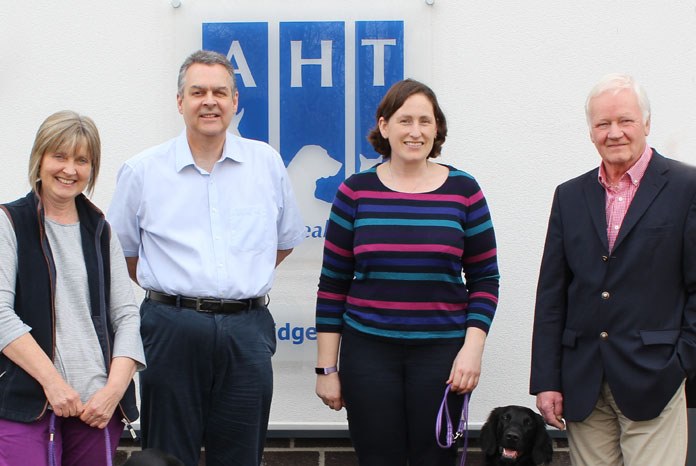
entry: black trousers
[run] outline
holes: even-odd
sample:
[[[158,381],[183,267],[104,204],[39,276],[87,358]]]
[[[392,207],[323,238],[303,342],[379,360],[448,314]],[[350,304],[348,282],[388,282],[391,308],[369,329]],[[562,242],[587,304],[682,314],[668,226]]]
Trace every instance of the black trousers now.
[[[202,444],[206,449],[206,466],[252,466],[261,464],[271,403],[273,384],[271,358],[275,351],[276,342],[274,321],[267,308],[263,307],[231,314],[208,314],[164,304],[147,299],[141,305],[141,329],[148,368],[140,373],[141,395],[141,424],[144,448],[151,447],[158,448],[175,456],[189,466],[197,466]]]
[[[403,344],[374,339],[346,328],[342,337],[340,353],[340,377],[343,397],[346,403],[350,434],[361,466],[453,466],[456,461],[456,448],[442,449],[437,445],[435,434],[436,417],[454,359],[464,341],[441,344]],[[450,411],[457,419],[461,409],[463,397],[450,395]]]

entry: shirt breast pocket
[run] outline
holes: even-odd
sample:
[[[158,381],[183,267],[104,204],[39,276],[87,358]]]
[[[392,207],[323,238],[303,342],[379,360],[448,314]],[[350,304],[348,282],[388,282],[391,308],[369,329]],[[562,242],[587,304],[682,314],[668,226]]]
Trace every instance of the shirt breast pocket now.
[[[230,249],[238,251],[258,251],[273,247],[274,243],[277,243],[276,236],[277,236],[274,217],[271,211],[267,208],[263,206],[246,206],[248,207],[233,208],[229,209],[226,228],[228,237],[230,241]]]

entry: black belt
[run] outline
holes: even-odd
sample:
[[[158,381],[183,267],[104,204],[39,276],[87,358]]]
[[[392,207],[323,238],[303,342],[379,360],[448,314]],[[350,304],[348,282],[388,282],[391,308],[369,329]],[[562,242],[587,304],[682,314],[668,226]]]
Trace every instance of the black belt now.
[[[266,297],[260,297],[240,300],[207,298],[196,298],[166,294],[150,290],[146,292],[146,298],[162,303],[174,306],[193,309],[199,312],[214,313],[233,313],[252,309],[266,304]]]

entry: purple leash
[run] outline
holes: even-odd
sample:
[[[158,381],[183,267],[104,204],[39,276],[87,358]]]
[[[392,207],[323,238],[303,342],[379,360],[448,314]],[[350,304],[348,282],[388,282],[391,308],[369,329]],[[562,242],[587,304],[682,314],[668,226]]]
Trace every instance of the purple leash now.
[[[112,466],[111,445],[109,430],[109,426],[107,423],[107,426],[103,429],[105,433],[105,442],[106,462],[106,466]]]
[[[48,456],[48,462],[49,466],[56,466],[55,459],[55,439],[54,441],[55,433],[55,413],[51,412],[49,424],[49,433]]]
[[[48,455],[48,466],[56,466],[55,455],[55,425],[56,415],[52,411],[49,422],[49,432]],[[108,424],[104,429],[105,436],[106,466],[112,466],[111,450],[109,428],[108,430]]]
[[[436,422],[436,441],[441,448],[451,448],[459,438],[463,437],[464,441],[463,450],[460,462],[460,466],[464,466],[466,462],[467,449],[468,445],[468,407],[470,394],[465,392],[459,423],[455,433],[447,402],[451,387],[449,383],[445,388],[444,396],[439,409]],[[447,429],[445,441],[443,444],[440,439],[443,419],[444,416]]]

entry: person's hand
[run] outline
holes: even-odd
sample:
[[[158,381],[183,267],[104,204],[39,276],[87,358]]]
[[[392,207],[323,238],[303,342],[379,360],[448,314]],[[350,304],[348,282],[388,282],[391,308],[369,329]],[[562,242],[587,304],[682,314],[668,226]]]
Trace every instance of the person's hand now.
[[[341,386],[338,374],[339,373],[335,372],[327,375],[318,375],[316,385],[316,393],[323,402],[326,405],[333,410],[340,411],[345,405],[341,392]]]
[[[481,370],[481,352],[474,347],[468,347],[465,345],[458,353],[452,365],[449,377],[446,383],[451,384],[451,391],[460,394],[471,392],[477,387],[480,378]]]
[[[101,429],[105,428],[113,416],[115,410],[123,394],[117,393],[107,385],[98,391],[88,400],[80,417],[82,421],[92,427]]]
[[[50,383],[43,387],[43,389],[49,404],[52,408],[56,416],[63,417],[68,417],[79,416],[83,411],[83,406],[79,394],[68,384],[62,378],[58,376]]]
[[[563,416],[563,397],[561,393],[556,391],[545,391],[537,394],[536,401],[537,408],[547,424],[557,428],[561,430],[565,430],[566,426]]]

